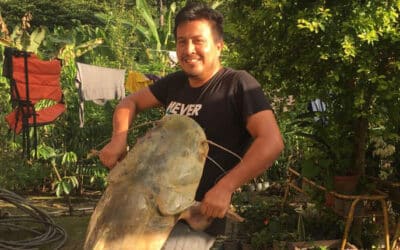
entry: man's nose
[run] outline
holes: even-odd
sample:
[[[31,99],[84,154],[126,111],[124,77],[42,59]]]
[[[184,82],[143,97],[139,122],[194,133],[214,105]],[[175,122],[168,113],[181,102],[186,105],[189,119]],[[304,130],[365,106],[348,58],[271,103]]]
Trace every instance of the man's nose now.
[[[195,47],[194,43],[190,40],[189,40],[186,45],[186,53],[189,54],[193,54],[195,51]]]

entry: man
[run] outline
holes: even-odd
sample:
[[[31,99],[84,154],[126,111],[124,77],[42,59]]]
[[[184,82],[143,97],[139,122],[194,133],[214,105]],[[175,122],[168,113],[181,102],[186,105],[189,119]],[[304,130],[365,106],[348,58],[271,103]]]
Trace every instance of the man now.
[[[179,223],[174,229],[166,243],[164,249],[196,249],[193,245],[195,241],[199,249],[208,249],[212,243],[216,234],[222,232],[217,230],[221,220],[225,215],[230,205],[233,192],[245,183],[263,173],[276,160],[283,148],[283,141],[273,112],[258,82],[245,71],[237,71],[222,66],[220,60],[221,53],[223,46],[223,18],[221,14],[204,5],[194,3],[186,6],[178,13],[175,19],[175,33],[177,57],[182,70],[168,75],[153,85],[127,97],[120,102],[115,111],[113,119],[113,134],[110,142],[100,152],[99,156],[104,165],[112,168],[118,160],[126,151],[127,131],[137,113],[149,108],[164,105],[167,114],[180,114],[190,116],[200,124],[204,129],[208,139],[244,157],[241,161],[217,147],[210,145],[209,157],[223,167],[223,171],[211,161],[207,160],[201,181],[196,194],[196,200],[201,201],[200,211],[205,217],[215,218],[214,223],[205,231],[212,235],[201,232],[193,231],[183,223]],[[190,248],[184,246],[190,243]]]

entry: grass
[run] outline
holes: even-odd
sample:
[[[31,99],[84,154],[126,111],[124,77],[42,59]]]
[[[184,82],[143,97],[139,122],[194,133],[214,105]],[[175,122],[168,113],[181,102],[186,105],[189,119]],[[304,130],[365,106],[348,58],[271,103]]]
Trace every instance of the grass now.
[[[64,250],[70,250],[83,249],[83,246],[85,238],[86,230],[90,219],[90,215],[85,215],[83,216],[63,216],[54,218],[55,223],[63,228],[67,233],[67,240],[65,244],[61,249]]]

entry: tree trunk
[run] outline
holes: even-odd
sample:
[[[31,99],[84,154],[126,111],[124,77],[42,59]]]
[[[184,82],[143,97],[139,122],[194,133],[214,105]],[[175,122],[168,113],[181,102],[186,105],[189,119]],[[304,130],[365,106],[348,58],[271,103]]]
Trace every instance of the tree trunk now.
[[[353,160],[354,158],[354,166],[355,174],[365,175],[365,161],[366,149],[368,133],[368,122],[367,118],[363,117],[359,117],[361,118],[356,119],[354,127],[354,152],[353,150],[354,155]]]

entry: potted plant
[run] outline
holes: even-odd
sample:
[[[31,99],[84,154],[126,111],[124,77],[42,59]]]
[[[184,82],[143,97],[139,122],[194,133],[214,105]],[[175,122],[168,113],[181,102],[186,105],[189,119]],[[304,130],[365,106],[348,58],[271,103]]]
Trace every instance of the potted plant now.
[[[311,186],[306,182],[303,181],[302,189],[315,201],[323,201],[326,206],[333,207],[336,212],[346,215],[351,204],[351,200],[342,199],[332,195],[329,191],[334,191],[342,195],[353,195],[357,193],[357,188],[359,183],[360,175],[352,163],[352,157],[351,136],[349,136],[347,130],[340,130],[337,122],[328,118],[330,114],[325,109],[318,112],[309,112],[298,117],[293,123],[294,133],[302,139],[302,153],[299,161],[300,171],[303,177],[307,178],[326,188],[327,192],[323,193],[321,190]]]
[[[316,180],[329,190],[334,189],[340,193],[347,194],[353,194],[360,175],[352,163],[352,157],[351,138],[348,134],[347,130],[341,130],[339,125],[334,120],[328,119],[328,112],[324,110],[324,114],[312,112],[301,116],[292,124],[296,135],[302,138],[302,154],[299,160],[299,164],[301,168],[301,172],[303,176]],[[339,181],[346,181],[347,179],[350,187],[346,188],[346,183],[336,183]]]

